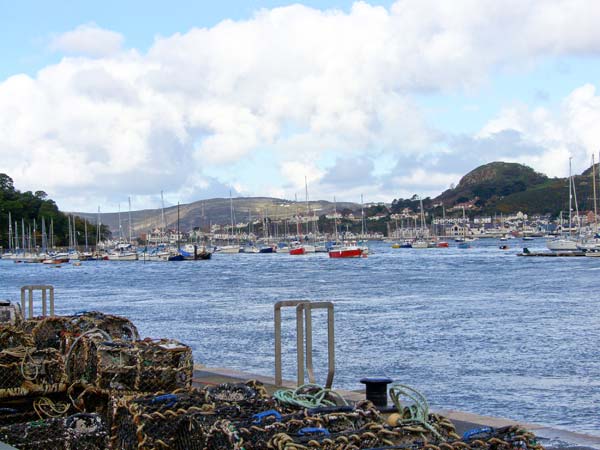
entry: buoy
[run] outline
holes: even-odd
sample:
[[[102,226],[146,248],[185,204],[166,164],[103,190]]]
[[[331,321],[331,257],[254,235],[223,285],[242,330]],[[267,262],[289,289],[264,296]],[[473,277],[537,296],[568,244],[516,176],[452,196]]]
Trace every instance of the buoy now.
[[[389,415],[387,419],[387,424],[393,427],[397,426],[398,425],[398,421],[401,419],[401,415],[398,413],[393,413]]]
[[[72,264],[75,266],[81,266],[81,262],[76,262]]]

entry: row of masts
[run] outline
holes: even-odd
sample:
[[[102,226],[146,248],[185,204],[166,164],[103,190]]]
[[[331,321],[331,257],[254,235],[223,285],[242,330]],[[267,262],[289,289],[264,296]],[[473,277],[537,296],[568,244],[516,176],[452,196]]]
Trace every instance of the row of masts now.
[[[39,233],[37,227],[38,222],[34,217],[33,222],[26,224],[24,218],[21,219],[20,228],[17,220],[13,222],[11,212],[8,215],[9,222],[8,227],[8,248],[9,252],[22,251],[35,252],[40,251],[44,253],[56,247],[54,228],[54,219],[50,217],[49,230],[46,229],[46,220],[43,216],[40,221],[41,223],[41,229]],[[68,214],[68,245],[69,249],[76,249],[79,244],[77,237],[78,232],[76,231],[75,216]],[[87,221],[84,222],[85,251],[89,251]],[[38,235],[40,239],[38,248]],[[19,234],[19,227],[21,230]]]

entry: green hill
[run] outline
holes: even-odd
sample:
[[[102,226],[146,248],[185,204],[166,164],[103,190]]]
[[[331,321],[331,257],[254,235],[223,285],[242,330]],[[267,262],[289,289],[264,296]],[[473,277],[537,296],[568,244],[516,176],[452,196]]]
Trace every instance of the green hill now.
[[[446,191],[432,201],[436,203],[443,203],[447,208],[463,202],[474,201],[478,210],[483,213],[512,213],[520,211],[529,214],[545,214],[558,215],[560,211],[568,211],[569,193],[568,178],[550,178],[533,170],[527,166],[515,163],[494,162],[476,168],[463,177],[455,188]],[[579,175],[574,176],[575,191],[577,198],[577,205],[580,211],[593,209],[593,195],[591,173],[591,167]]]
[[[522,192],[544,183],[549,179],[544,175],[536,172],[530,167],[515,163],[493,162],[475,169],[464,176],[456,187],[444,192],[434,200],[449,206],[471,200],[476,198],[477,206],[484,207],[489,203],[513,194]]]
[[[64,246],[68,244],[68,218],[64,213],[60,212],[55,202],[49,198],[44,191],[30,192],[32,191],[21,192],[14,187],[13,181],[8,175],[0,173],[0,247],[7,249],[9,244],[8,231],[9,227],[8,220],[10,214],[13,230],[17,225],[19,238],[19,247],[22,247],[22,230],[25,229],[27,234],[35,229],[35,241],[37,245],[41,245],[41,226],[43,218],[47,227],[47,233],[50,234],[50,225],[52,221],[55,241],[58,246]],[[84,221],[76,217],[76,228],[80,237],[78,241],[83,242],[84,229]],[[96,230],[94,226],[88,223],[88,236],[96,236]],[[108,229],[103,231],[107,233]]]

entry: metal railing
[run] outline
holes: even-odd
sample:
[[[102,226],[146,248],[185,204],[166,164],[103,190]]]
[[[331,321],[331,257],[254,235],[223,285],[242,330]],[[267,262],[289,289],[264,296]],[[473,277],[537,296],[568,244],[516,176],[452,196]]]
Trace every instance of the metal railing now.
[[[47,316],[48,309],[47,308],[47,294],[49,291],[49,315],[54,317],[54,287],[50,285],[27,285],[22,287],[21,288],[21,310],[24,318],[28,318],[30,319],[34,317],[33,296],[33,291],[41,291],[42,297],[42,316]],[[28,301],[29,311],[26,310],[26,298],[25,294],[27,290],[28,294]]]
[[[328,353],[328,372],[325,387],[331,388],[335,372],[335,347],[334,324],[334,307],[332,302],[313,302],[306,300],[278,301],[274,307],[275,337],[275,385],[282,385],[283,381],[282,376],[281,320],[281,309],[285,307],[296,307],[296,340],[297,362],[297,386],[303,385],[305,380],[305,368],[308,373],[309,383],[315,383],[313,360],[313,344],[312,309],[327,309]],[[306,352],[303,348],[306,344]]]

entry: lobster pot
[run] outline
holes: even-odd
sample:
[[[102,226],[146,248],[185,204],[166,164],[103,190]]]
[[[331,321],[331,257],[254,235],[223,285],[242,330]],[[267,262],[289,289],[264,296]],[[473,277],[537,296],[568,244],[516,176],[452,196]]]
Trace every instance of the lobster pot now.
[[[67,351],[72,337],[77,335],[79,331],[71,322],[69,317],[57,316],[50,316],[52,317],[38,318],[31,319],[24,322],[24,327],[26,331],[30,331],[32,337],[34,341],[35,346],[39,349],[53,348],[58,350],[63,354]]]
[[[48,450],[104,450],[108,448],[108,435],[106,427],[100,416],[94,414],[80,413],[64,418],[48,419],[29,423],[12,425],[0,427],[0,440],[21,450],[37,450],[41,449]]]
[[[75,412],[66,393],[59,393],[57,394],[46,394],[38,396],[29,396],[8,400],[4,400],[0,409],[0,427],[50,418],[64,417],[71,413]]]
[[[187,450],[203,449],[207,433],[217,417],[214,406],[206,402],[206,392],[199,390],[190,390],[171,394],[153,395],[134,398],[119,398],[115,403],[111,434],[111,448],[126,450],[164,448]],[[239,409],[230,408],[229,414],[239,414]]]
[[[375,426],[381,426],[381,416],[375,409],[363,410],[350,407],[326,408],[302,411],[293,414],[281,415],[275,410],[269,410],[254,415],[249,419],[225,419],[216,422],[208,434],[206,448],[210,450],[225,449],[233,449],[257,450],[267,448],[279,448],[273,443],[291,441],[320,441],[332,436],[345,436],[360,430]],[[375,440],[369,440],[367,444],[372,445]]]
[[[96,311],[82,313],[72,317],[71,322],[79,331],[79,333],[84,333],[96,329],[104,332],[113,339],[128,341],[132,341],[139,340],[139,334],[137,328],[130,320],[125,317],[107,314]]]
[[[5,325],[19,325],[23,319],[20,307],[16,304],[11,303],[10,301],[0,301],[0,324]]]
[[[206,388],[206,396],[208,402],[218,405],[234,404],[247,411],[255,413],[260,412],[266,409],[275,409],[275,400],[269,396],[263,384],[255,380],[251,380],[244,383],[224,383]]]
[[[210,431],[217,421],[225,419],[248,422],[256,412],[272,409],[276,403],[267,397],[264,387],[258,382],[251,381],[247,383],[231,384],[224,384],[208,388],[182,390],[171,393],[158,395],[148,395],[134,398],[126,397],[116,400],[111,432],[112,448],[129,449],[169,448],[174,449],[204,449]],[[234,398],[240,402],[235,403]]]
[[[0,351],[0,398],[5,398],[44,393],[62,392],[66,391],[66,380],[63,357],[56,349],[39,350],[31,347],[20,347],[16,348]]]
[[[136,380],[136,390],[143,392],[172,391],[178,389],[191,387],[193,372],[193,362],[192,351],[190,347],[178,341],[165,339],[158,341],[139,341],[134,344],[137,350],[137,361],[138,376]]]
[[[30,335],[26,333],[18,328],[10,325],[4,326],[0,325],[0,351],[13,348],[20,347],[33,347],[33,341]]]
[[[102,334],[108,339],[116,339],[130,341],[139,339],[139,335],[136,327],[129,319],[118,316],[104,314],[100,312],[87,312],[78,315],[70,316],[56,316],[36,318],[25,321],[22,326],[24,331],[31,333],[37,348],[55,348],[66,354],[70,347],[77,337],[93,331]]]
[[[102,341],[96,336],[89,337],[83,336],[74,345],[68,356],[67,367],[70,383],[77,382],[92,385],[103,390],[113,392],[146,392],[171,391],[182,388],[190,388],[192,379],[193,365],[191,348],[177,341],[170,340],[129,342],[119,341]]]

